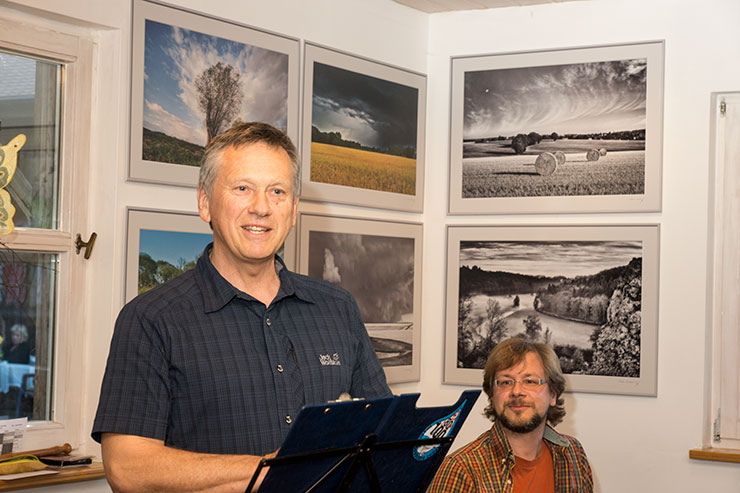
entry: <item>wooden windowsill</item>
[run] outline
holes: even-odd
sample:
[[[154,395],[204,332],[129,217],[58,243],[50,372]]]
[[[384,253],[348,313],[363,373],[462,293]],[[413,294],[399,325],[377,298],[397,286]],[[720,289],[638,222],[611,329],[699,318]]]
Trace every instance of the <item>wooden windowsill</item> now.
[[[740,449],[712,448],[708,448],[704,449],[691,449],[689,452],[689,458],[694,459],[716,461],[736,463],[740,463]]]
[[[29,488],[47,486],[105,478],[102,462],[94,462],[88,466],[71,467],[67,469],[63,469],[57,474],[53,474],[37,476],[12,480],[4,480],[0,479],[0,491],[8,491]]]

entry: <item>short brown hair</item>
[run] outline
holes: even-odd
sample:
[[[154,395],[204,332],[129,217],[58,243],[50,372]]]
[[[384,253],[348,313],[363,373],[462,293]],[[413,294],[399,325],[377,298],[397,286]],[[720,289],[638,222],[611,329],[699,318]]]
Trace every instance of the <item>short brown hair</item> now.
[[[292,164],[293,172],[293,198],[298,197],[300,185],[300,165],[296,148],[288,136],[281,130],[269,124],[260,122],[249,122],[236,125],[213,138],[206,148],[201,164],[199,175],[198,188],[203,190],[206,196],[210,197],[223,152],[227,149],[232,147],[236,148],[257,143],[263,143],[270,146],[283,149],[288,155]]]
[[[520,338],[510,338],[499,343],[493,350],[489,356],[485,366],[483,384],[483,389],[489,398],[489,404],[483,412],[489,419],[494,420],[495,416],[493,405],[491,399],[494,389],[494,381],[496,373],[516,365],[522,361],[528,353],[535,353],[540,357],[551,392],[556,395],[556,406],[550,406],[547,419],[554,426],[561,422],[566,414],[562,395],[565,389],[565,379],[562,372],[557,355],[551,347],[545,343],[533,342]]]

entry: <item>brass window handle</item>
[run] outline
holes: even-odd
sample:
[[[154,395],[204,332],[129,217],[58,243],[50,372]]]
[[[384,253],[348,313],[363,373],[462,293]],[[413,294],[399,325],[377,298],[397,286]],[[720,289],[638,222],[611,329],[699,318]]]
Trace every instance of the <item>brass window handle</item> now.
[[[79,254],[81,249],[85,248],[84,258],[89,259],[91,255],[97,236],[97,232],[92,232],[89,239],[86,242],[82,240],[81,236],[78,232],[75,242],[76,253]]]

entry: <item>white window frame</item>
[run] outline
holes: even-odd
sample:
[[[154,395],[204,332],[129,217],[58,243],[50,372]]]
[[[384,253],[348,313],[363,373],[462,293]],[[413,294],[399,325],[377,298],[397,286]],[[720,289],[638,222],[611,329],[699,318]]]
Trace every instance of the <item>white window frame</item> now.
[[[740,452],[740,305],[740,215],[740,169],[737,165],[740,154],[740,143],[736,140],[740,131],[740,93],[717,93],[712,95],[712,110],[709,217],[707,323],[710,336],[710,343],[708,352],[709,384],[709,396],[706,414],[704,448],[729,449]]]
[[[0,239],[13,249],[54,252],[59,254],[56,290],[55,330],[52,354],[52,377],[51,421],[30,421],[24,442],[24,450],[36,449],[69,442],[75,448],[82,446],[87,429],[82,410],[85,379],[85,318],[87,299],[86,272],[89,268],[83,255],[76,253],[74,243],[78,232],[86,240],[89,235],[87,227],[88,182],[90,159],[92,88],[94,42],[89,29],[39,17],[0,6],[0,48],[65,65],[61,78],[61,97],[59,175],[58,188],[59,197],[57,230],[45,230],[32,228],[18,228],[11,234]]]

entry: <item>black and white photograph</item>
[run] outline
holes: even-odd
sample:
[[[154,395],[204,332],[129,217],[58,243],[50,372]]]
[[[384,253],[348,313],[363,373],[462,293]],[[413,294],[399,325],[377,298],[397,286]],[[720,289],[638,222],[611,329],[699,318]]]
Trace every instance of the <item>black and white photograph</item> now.
[[[662,66],[656,61],[663,45],[630,49],[622,46],[620,50],[598,49],[598,60],[588,49],[551,52],[545,63],[534,53],[453,59],[453,139],[451,143],[451,163],[454,179],[451,184],[451,209],[462,204],[523,204],[525,208],[547,207],[547,213],[569,203],[575,208],[564,212],[589,212],[594,198],[598,212],[614,206],[631,208],[629,204],[655,207],[655,175],[660,176],[659,150],[661,146],[660,115],[657,86],[662,91]],[[538,212],[518,208],[517,212]]]
[[[418,380],[418,362],[420,305],[420,241],[421,225],[301,214],[300,219],[300,272],[338,285],[350,292],[358,303],[360,313],[377,355],[390,382]]]
[[[424,76],[307,43],[304,83],[303,162],[303,196],[309,199],[421,212],[422,203],[424,155],[423,150],[425,90]]]
[[[140,0],[134,3],[135,22],[132,86],[131,159],[130,179],[195,187],[200,163],[206,146],[218,134],[241,122],[262,121],[283,129],[295,140],[298,128],[297,75],[298,43],[294,40],[164,6]]]
[[[648,381],[655,366],[655,356],[649,349],[657,328],[654,324],[655,305],[651,290],[657,280],[653,275],[657,242],[657,227],[573,227],[514,228],[450,228],[448,234],[457,256],[449,258],[448,275],[455,269],[456,293],[448,302],[448,330],[454,329],[453,342],[448,339],[447,358],[454,359],[455,370],[482,370],[491,351],[500,341],[510,337],[518,337],[551,345],[558,356],[562,370],[570,380],[601,378],[610,381],[632,382],[635,387]],[[590,391],[606,391],[609,387],[601,385]]]

